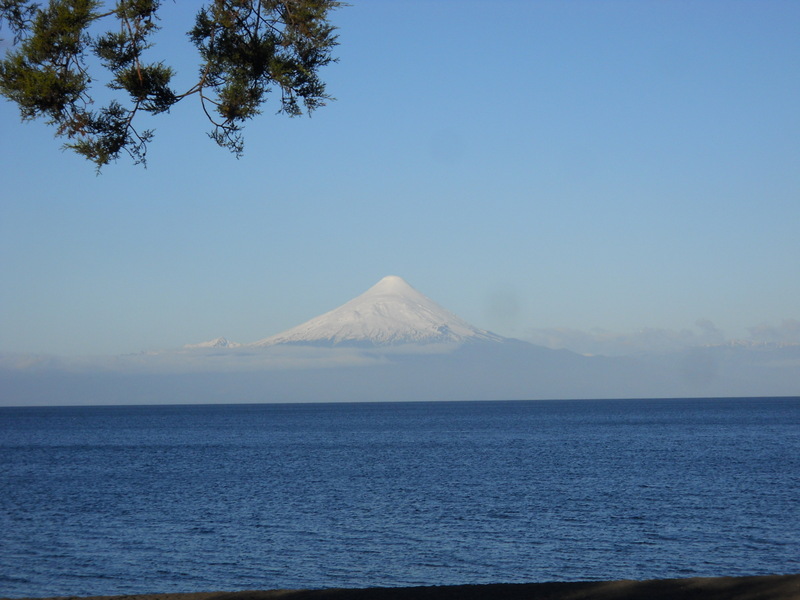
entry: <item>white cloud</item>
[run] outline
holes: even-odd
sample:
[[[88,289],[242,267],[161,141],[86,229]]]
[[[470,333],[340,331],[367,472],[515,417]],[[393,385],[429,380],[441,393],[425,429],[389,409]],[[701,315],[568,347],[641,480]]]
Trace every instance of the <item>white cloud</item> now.
[[[711,321],[707,319],[696,320],[694,327],[677,330],[654,328],[645,328],[632,332],[615,332],[598,328],[587,331],[568,328],[540,328],[527,330],[524,339],[532,343],[554,349],[565,349],[588,355],[620,356],[649,353],[664,353],[705,346],[715,346],[728,343],[761,345],[766,344],[789,345],[800,344],[800,321],[793,319],[784,319],[777,325],[764,323],[748,328],[749,338],[742,340],[733,340],[726,338],[723,332]]]
[[[769,343],[792,344],[800,344],[800,321],[793,319],[784,319],[779,325],[775,326],[764,323],[748,328],[752,341]]]
[[[430,344],[422,346],[412,344],[387,347],[320,347],[301,345],[280,345],[268,347],[255,347],[243,345],[234,345],[217,347],[200,344],[179,349],[110,356],[63,357],[46,355],[0,353],[0,370],[34,373],[57,371],[68,373],[167,374],[212,373],[236,373],[374,366],[390,363],[394,357],[433,354],[448,354],[458,346],[451,344]]]
[[[645,353],[659,353],[675,351],[690,347],[724,344],[724,335],[709,319],[700,319],[695,324],[695,328],[676,330],[653,328],[644,328],[633,332],[621,333],[597,328],[587,331],[565,328],[551,328],[531,329],[526,332],[525,339],[533,343],[555,349],[566,349],[583,354],[618,356]]]

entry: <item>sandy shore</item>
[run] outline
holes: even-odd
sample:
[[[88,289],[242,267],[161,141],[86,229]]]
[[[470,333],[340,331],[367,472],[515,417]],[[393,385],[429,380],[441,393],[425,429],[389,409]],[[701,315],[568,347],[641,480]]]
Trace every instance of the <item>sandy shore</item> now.
[[[496,600],[747,600],[800,600],[800,574],[795,575],[703,578],[635,581],[477,585],[391,588],[218,592],[87,597],[83,600],[174,600]],[[78,596],[61,597],[61,599],[77,600]]]

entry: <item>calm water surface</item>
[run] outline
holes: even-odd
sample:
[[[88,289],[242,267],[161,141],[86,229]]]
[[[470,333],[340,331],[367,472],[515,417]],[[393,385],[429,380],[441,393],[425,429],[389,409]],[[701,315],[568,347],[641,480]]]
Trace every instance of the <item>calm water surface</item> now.
[[[792,573],[800,572],[800,399],[591,401],[118,407],[0,408],[0,596],[89,595],[266,588],[352,587]]]

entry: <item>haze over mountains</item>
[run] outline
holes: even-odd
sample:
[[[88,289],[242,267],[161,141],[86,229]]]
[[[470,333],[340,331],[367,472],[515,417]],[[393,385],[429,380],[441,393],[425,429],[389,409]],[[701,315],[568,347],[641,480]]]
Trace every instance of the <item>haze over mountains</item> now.
[[[554,350],[502,336],[473,326],[431,300],[397,276],[387,276],[359,296],[337,308],[279,334],[248,343],[233,342],[223,337],[170,351],[152,352],[82,361],[35,357],[0,356],[0,405],[271,402],[461,400],[800,395],[800,345],[753,348],[730,346],[702,347],[661,355],[625,357],[585,356],[564,350]]]

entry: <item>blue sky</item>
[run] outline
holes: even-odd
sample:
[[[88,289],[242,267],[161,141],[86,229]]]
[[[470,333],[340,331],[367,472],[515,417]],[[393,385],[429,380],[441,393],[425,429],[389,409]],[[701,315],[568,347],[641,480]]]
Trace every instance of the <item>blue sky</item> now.
[[[245,343],[275,334],[347,301],[390,273],[402,276],[417,289],[474,324],[503,334],[541,341],[542,330],[704,332],[695,322],[706,318],[724,338],[747,337],[755,325],[791,326],[800,316],[800,2],[771,0],[699,2],[377,0],[353,3],[335,14],[340,36],[339,61],[323,73],[335,101],[309,118],[274,117],[275,103],[245,129],[245,155],[239,161],[209,141],[198,105],[191,98],[157,121],[146,170],[122,160],[96,176],[92,165],[64,151],[44,124],[20,124],[15,106],[0,101],[0,352],[31,352],[70,355],[123,353],[174,347],[222,336]],[[189,82],[194,68],[182,33],[191,26],[191,9],[166,2],[162,46],[183,71],[178,80]]]

